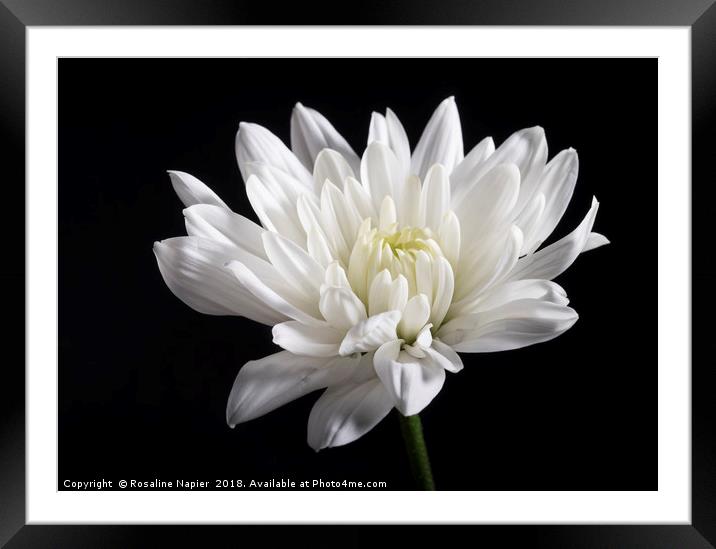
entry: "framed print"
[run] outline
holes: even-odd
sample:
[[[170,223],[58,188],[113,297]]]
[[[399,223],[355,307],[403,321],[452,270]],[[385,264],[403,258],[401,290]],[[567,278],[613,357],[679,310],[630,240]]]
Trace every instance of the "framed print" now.
[[[69,2],[67,11],[7,1],[3,9],[3,136],[13,203],[25,202],[25,258],[6,274],[8,285],[25,287],[25,358],[9,365],[2,539],[10,546],[154,544],[171,536],[186,544],[219,543],[222,536],[270,535],[289,542],[311,534],[299,524],[319,525],[359,546],[382,532],[377,525],[461,525],[483,543],[545,546],[710,547],[713,542],[713,410],[706,324],[697,321],[710,307],[710,267],[700,254],[691,268],[691,239],[704,239],[709,196],[690,201],[711,186],[714,8],[705,5],[671,7],[662,14],[635,3],[627,9],[521,11],[513,17],[487,4],[471,13],[450,3],[441,14],[406,8],[404,18],[385,6],[357,21],[286,19],[293,9],[275,16],[222,3],[194,18],[198,5],[181,2],[173,15],[158,6],[106,10]],[[403,535],[439,538],[441,530],[419,528]],[[17,322],[8,334],[19,345]],[[19,238],[7,243],[20,256]]]

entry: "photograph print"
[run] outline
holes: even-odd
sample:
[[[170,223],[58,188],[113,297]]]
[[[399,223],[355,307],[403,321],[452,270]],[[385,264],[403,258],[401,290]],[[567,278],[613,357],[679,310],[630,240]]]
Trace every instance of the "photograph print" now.
[[[104,478],[108,489],[153,490],[290,490],[657,491],[657,60],[653,58],[60,58],[58,64],[59,365],[58,490],[78,490]]]

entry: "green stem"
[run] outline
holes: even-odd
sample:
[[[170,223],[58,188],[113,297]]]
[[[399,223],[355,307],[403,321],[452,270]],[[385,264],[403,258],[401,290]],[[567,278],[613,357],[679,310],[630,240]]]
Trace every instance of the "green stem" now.
[[[421,490],[435,490],[435,486],[427,450],[423,434],[422,424],[419,415],[404,416],[398,412],[402,434],[409,460],[413,476]]]

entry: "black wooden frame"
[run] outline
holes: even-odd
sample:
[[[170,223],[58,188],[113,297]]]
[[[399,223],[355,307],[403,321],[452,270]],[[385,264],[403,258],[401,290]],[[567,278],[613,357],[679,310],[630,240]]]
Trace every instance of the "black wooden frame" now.
[[[354,547],[370,543],[396,528],[372,526],[323,526],[320,533],[302,526],[25,526],[25,410],[24,317],[25,241],[18,236],[18,227],[24,226],[25,134],[25,32],[27,26],[100,25],[280,25],[288,24],[373,25],[576,25],[691,26],[692,37],[692,199],[692,286],[692,521],[690,525],[479,526],[458,528],[475,546],[706,548],[716,546],[716,402],[712,396],[716,380],[713,361],[716,339],[711,337],[707,314],[714,310],[716,294],[708,285],[716,276],[709,257],[716,184],[716,127],[716,7],[713,0],[503,0],[418,2],[407,0],[372,0],[355,4],[351,10],[342,2],[306,2],[282,3],[233,0],[0,0],[0,146],[6,214],[1,219],[8,261],[0,271],[0,279],[4,284],[4,311],[17,311],[4,330],[0,411],[0,543],[12,547],[87,547],[252,545],[250,537],[260,537],[271,546],[310,540],[311,544]],[[401,544],[445,541],[445,527],[400,528]]]

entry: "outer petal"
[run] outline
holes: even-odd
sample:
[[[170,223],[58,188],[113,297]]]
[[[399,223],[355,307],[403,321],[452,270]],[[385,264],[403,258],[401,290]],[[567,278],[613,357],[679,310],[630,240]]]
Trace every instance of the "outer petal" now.
[[[522,231],[524,236],[523,247],[520,255],[524,255],[531,253],[539,247],[543,241],[539,235],[541,229],[542,219],[546,203],[546,199],[543,193],[537,192],[527,204],[518,217],[516,222]]]
[[[456,194],[461,195],[462,189],[477,181],[481,173],[486,173],[480,170],[482,165],[495,150],[494,140],[490,137],[486,137],[475,146],[464,158],[461,162],[457,164],[450,174],[450,179],[452,194]]]
[[[370,317],[354,327],[347,333],[340,347],[340,354],[344,356],[357,352],[365,352],[374,350],[387,341],[396,339],[396,328],[400,319],[401,315],[400,311],[388,311]]]
[[[459,352],[491,352],[515,349],[550,340],[562,334],[574,324],[579,317],[572,308],[541,300],[525,299],[511,302],[486,312],[459,317],[443,325],[438,334],[441,340]]]
[[[297,355],[317,357],[329,357],[338,355],[339,346],[345,332],[326,325],[321,327],[305,325],[297,321],[289,321],[273,326],[273,342],[283,348]]]
[[[521,130],[511,135],[497,150],[470,172],[470,180],[463,180],[464,184],[453,189],[455,191],[452,196],[453,208],[460,204],[475,185],[477,185],[482,177],[496,166],[507,163],[515,164],[518,168],[521,176],[521,185],[519,197],[515,209],[515,214],[518,214],[533,195],[535,191],[545,165],[547,157],[547,146],[544,131],[540,126]]]
[[[389,301],[391,294],[391,288],[392,278],[388,270],[384,269],[375,276],[372,281],[369,290],[368,296],[369,314],[374,315],[390,310]]]
[[[329,148],[335,150],[345,158],[356,173],[359,166],[360,160],[349,144],[338,132],[328,120],[316,110],[304,107],[301,103],[297,103],[291,117],[291,142],[292,150],[308,170],[312,170],[314,162],[319,153],[324,149]]]
[[[440,103],[428,122],[422,135],[412,155],[411,168],[412,173],[423,179],[431,166],[436,163],[442,164],[449,173],[463,158],[463,143],[459,116],[454,97],[449,97]]]
[[[392,402],[381,381],[376,378],[360,383],[333,387],[326,390],[316,402],[309,417],[308,426],[308,444],[316,451],[324,448],[344,445],[354,441],[369,431],[387,415],[392,408]]]
[[[401,182],[398,162],[393,152],[387,146],[380,142],[373,142],[366,148],[361,161],[361,182],[369,192],[375,210],[379,212],[385,195],[392,196],[395,201],[400,201],[400,197],[395,188]]]
[[[392,398],[395,406],[403,415],[408,416],[417,414],[427,406],[442,388],[445,378],[445,369],[440,365],[435,363],[431,357],[417,358],[404,351],[400,351],[400,341],[387,342],[377,350],[374,357],[374,365],[376,373]]]
[[[188,235],[216,241],[220,243],[240,248],[261,258],[266,259],[263,244],[261,237],[264,229],[252,221],[226,208],[207,204],[198,204],[184,209],[185,223]]]
[[[438,364],[448,371],[455,373],[463,369],[463,364],[461,359],[457,353],[449,346],[437,339],[433,339],[431,348],[426,349],[426,353]]]
[[[284,279],[299,292],[308,301],[312,301],[317,305],[321,283],[325,275],[325,269],[317,262],[303,249],[294,243],[278,234],[266,231],[262,236],[265,251],[271,262]]]
[[[197,204],[210,204],[229,209],[228,206],[207,186],[195,177],[187,173],[179,171],[168,171],[173,188],[183,204],[187,207]]]
[[[394,153],[399,163],[401,175],[403,179],[408,176],[410,169],[411,156],[409,143],[407,135],[401,123],[398,118],[392,110],[388,109],[385,116],[378,113],[372,113],[371,121],[369,129],[368,145],[375,141],[381,142],[388,146]]]
[[[323,149],[316,157],[313,173],[316,194],[320,195],[321,191],[326,180],[330,181],[343,191],[344,185],[344,181],[349,177],[354,177],[355,173],[343,156],[339,153],[331,149]]]
[[[262,179],[252,174],[248,178],[246,185],[247,195],[253,209],[264,227],[270,231],[278,233],[292,240],[301,246],[305,241],[305,232],[302,228],[294,203],[289,202],[285,196],[272,192],[266,179]]]
[[[461,240],[461,230],[459,220],[454,212],[450,211],[445,216],[439,229],[438,236],[442,250],[446,258],[450,263],[453,268],[457,267],[460,258]]]
[[[367,318],[366,310],[364,305],[349,287],[322,287],[319,308],[327,322],[333,327],[341,330],[341,339],[347,330],[363,321]]]
[[[302,184],[308,192],[313,190],[313,179],[311,173],[281,141],[267,129],[257,124],[241,122],[236,137],[236,152],[237,160],[244,182],[248,180],[249,173],[247,173],[245,167],[246,163],[257,161],[279,169],[292,176]]]
[[[429,299],[423,294],[418,294],[410,298],[407,303],[398,327],[398,333],[407,341],[412,342],[423,327],[428,322],[431,309]]]
[[[579,163],[577,152],[573,149],[562,150],[547,165],[538,186],[536,193],[544,196],[544,206],[535,227],[528,236],[525,242],[526,251],[531,254],[553,231],[562,217],[572,197],[578,174]],[[524,211],[519,218],[524,218]]]
[[[231,257],[232,251],[230,247],[208,240],[191,237],[180,237],[154,243],[154,251],[161,274],[170,290],[181,300],[194,309],[204,314],[221,315],[239,315],[269,325],[286,320],[286,316],[276,311],[268,309],[229,272],[223,266]]]
[[[520,172],[515,164],[502,164],[495,167],[483,176],[477,184],[470,189],[462,203],[457,205],[455,212],[460,221],[460,230],[462,237],[462,245],[461,256],[469,257],[475,254],[467,253],[476,246],[480,246],[484,237],[487,233],[499,231],[512,222],[511,213],[517,201],[520,190]]]
[[[464,314],[487,311],[503,306],[512,301],[528,299],[536,299],[562,305],[567,305],[569,301],[563,288],[552,281],[539,279],[527,279],[512,281],[498,285],[481,296]]]
[[[587,242],[583,250],[583,252],[591,250],[602,246],[611,243],[605,236],[595,232],[591,232],[587,240]]]
[[[229,261],[226,266],[236,277],[248,291],[267,307],[282,315],[312,326],[324,326],[325,322],[310,312],[317,305],[313,303],[300,303],[274,288],[261,279],[250,269],[240,261]]]
[[[352,203],[332,182],[328,181],[324,185],[320,195],[321,217],[326,237],[328,241],[333,243],[334,250],[343,250],[342,258],[347,261],[362,220],[359,213],[354,207]]]
[[[367,189],[359,182],[354,178],[348,177],[344,183],[344,192],[347,198],[359,214],[362,219],[372,218],[373,220],[377,220],[377,214],[370,195]]]
[[[433,263],[432,267],[433,271],[433,283],[434,287],[433,300],[431,308],[430,321],[435,327],[439,327],[448,311],[454,295],[454,278],[452,269],[449,262],[444,258],[437,258]]]
[[[436,232],[439,230],[444,218],[450,207],[450,186],[446,169],[441,164],[434,164],[428,171],[422,188],[421,205],[422,211],[420,217],[429,228]]]
[[[456,281],[456,288],[453,307],[471,302],[489,288],[505,280],[518,262],[523,242],[522,231],[514,224],[502,239],[493,240],[491,244],[484,248],[484,253],[472,257],[468,256],[464,258],[458,271],[459,277]]]
[[[566,270],[574,261],[579,254],[584,251],[589,242],[589,236],[595,220],[599,204],[594,197],[590,210],[577,228],[568,235],[556,242],[530,255],[525,256],[518,261],[514,269],[509,276],[510,280],[525,279],[553,279]]]
[[[226,414],[227,423],[233,428],[237,424],[257,418],[308,393],[348,378],[359,359],[355,357],[339,358],[322,358],[296,356],[286,351],[282,351],[255,361],[250,361],[243,366],[237,376],[228,399]]]

